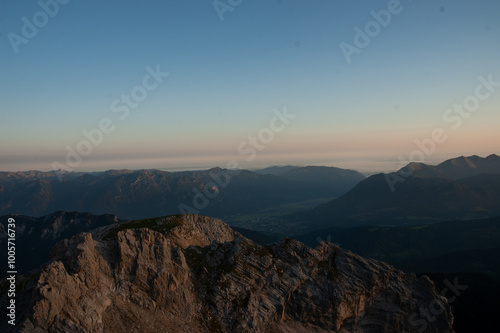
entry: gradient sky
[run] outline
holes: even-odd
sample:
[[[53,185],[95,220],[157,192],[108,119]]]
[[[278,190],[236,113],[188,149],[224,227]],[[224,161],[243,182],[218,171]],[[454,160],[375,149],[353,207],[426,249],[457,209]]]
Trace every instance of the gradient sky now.
[[[51,170],[54,160],[66,166],[66,147],[76,148],[85,137],[81,131],[97,128],[101,119],[109,118],[115,128],[112,133],[104,134],[102,143],[92,147],[92,152],[70,169],[84,171],[125,168],[183,169],[222,166],[234,158],[242,167],[259,167],[274,164],[318,164],[354,168],[364,172],[393,170],[401,164],[399,155],[408,160],[417,147],[414,141],[429,139],[434,128],[442,128],[448,139],[436,145],[435,152],[425,155],[424,162],[432,164],[459,155],[500,153],[500,86],[454,129],[443,118],[446,110],[474,94],[480,76],[500,81],[500,2],[496,0],[455,1],[449,0],[402,0],[390,22],[347,62],[339,45],[343,42],[354,45],[355,25],[364,30],[366,24],[374,19],[369,12],[385,10],[392,1],[346,0],[291,1],[245,0],[224,13],[221,21],[212,1],[166,0],[136,1],[70,1],[59,9],[38,31],[15,51],[12,45],[13,34],[23,37],[23,17],[33,24],[33,19],[44,20],[38,1],[2,0],[0,6],[0,171]],[[123,120],[111,109],[113,101],[142,83],[149,67],[157,67],[170,74]],[[273,109],[284,109],[297,117],[248,162],[250,155],[238,153],[238,147],[266,127],[274,116]]]

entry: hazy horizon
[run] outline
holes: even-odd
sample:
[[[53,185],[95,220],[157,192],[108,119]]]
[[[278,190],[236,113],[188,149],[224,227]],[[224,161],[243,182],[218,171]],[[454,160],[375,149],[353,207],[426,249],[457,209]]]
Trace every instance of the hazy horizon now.
[[[400,161],[387,160],[338,160],[334,162],[322,161],[286,163],[269,163],[255,164],[252,166],[237,163],[237,169],[244,169],[252,171],[276,166],[280,167],[287,166],[296,166],[300,167],[311,166],[319,166],[334,167],[353,170],[357,171],[367,176],[378,173],[383,173],[394,172],[400,169],[405,164]],[[147,167],[136,166],[128,167],[117,167],[73,170],[76,172],[102,172],[112,170],[117,170],[126,169],[134,171],[141,170],[156,170],[172,172],[208,170],[214,168],[219,167],[223,169],[227,167],[227,163],[219,163],[219,164],[172,166],[166,166],[159,164],[155,166]],[[428,165],[437,165],[449,159],[464,156],[466,157],[475,155],[484,158],[492,154],[500,155],[496,152],[491,153],[475,154],[476,153],[449,156],[440,158],[437,155],[424,162]],[[34,169],[14,170],[0,170],[0,172],[15,172],[38,171],[46,172],[55,170],[51,169]]]

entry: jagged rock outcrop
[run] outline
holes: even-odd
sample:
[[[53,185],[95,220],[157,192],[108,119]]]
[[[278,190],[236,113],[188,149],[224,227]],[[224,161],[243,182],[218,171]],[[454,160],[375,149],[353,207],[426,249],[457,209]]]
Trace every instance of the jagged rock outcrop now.
[[[382,262],[363,258],[329,243],[321,243],[315,250],[295,240],[286,240],[264,247],[244,238],[219,220],[193,215],[182,215],[124,223],[97,229],[89,233],[82,233],[60,243],[52,251],[53,260],[37,274],[19,280],[24,290],[18,295],[19,305],[18,316],[22,318],[17,330],[26,333],[59,332],[385,332],[420,332],[425,323],[426,332],[453,332],[451,311],[446,299],[440,296],[429,279],[406,274]],[[434,310],[427,321],[421,311],[430,307]]]

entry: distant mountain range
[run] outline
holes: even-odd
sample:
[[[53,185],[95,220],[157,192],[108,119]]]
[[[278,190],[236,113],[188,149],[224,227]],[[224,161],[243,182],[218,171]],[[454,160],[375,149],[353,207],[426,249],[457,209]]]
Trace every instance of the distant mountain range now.
[[[104,172],[86,173],[65,173],[30,171],[26,172],[0,172],[0,214],[20,214],[32,216],[41,216],[60,210],[90,212],[94,214],[112,213],[122,218],[130,219],[181,213],[197,213],[217,217],[254,212],[280,205],[320,198],[332,198],[343,194],[365,177],[356,171],[327,167],[297,167],[282,175],[267,174],[264,170],[259,173],[246,170],[231,171],[218,168],[202,171],[170,172],[155,170],[112,170]]]
[[[180,213],[194,213],[223,218],[243,228],[265,231],[266,227],[291,236],[297,227],[305,232],[328,227],[374,225],[410,225],[456,219],[478,219],[500,215],[500,157],[494,154],[484,158],[476,156],[454,158],[435,166],[418,163],[412,163],[402,169],[390,174],[378,174],[367,178],[355,171],[329,167],[298,167],[294,166],[272,167],[255,171],[241,170],[237,173],[219,168],[201,171],[169,172],[154,170],[110,170],[105,172],[83,173],[64,173],[31,171],[27,172],[0,172],[0,214],[19,214],[31,216],[44,216],[60,210],[89,212],[95,214],[114,214],[125,220]],[[300,208],[299,203],[325,199],[337,198],[311,209],[305,205],[302,212],[285,215],[288,208],[291,213],[293,204]],[[280,211],[281,216],[266,217],[266,211]],[[244,218],[258,212],[255,223],[246,223],[254,217]]]
[[[472,177],[484,174],[500,174],[500,156],[493,154],[485,158],[482,158],[476,155],[465,157],[463,156],[445,161],[437,166],[431,166],[421,163],[410,163],[404,168],[398,171],[398,175],[406,171],[410,171],[414,176],[453,179],[458,179]]]
[[[362,181],[346,194],[327,203],[321,205],[312,210],[293,214],[283,218],[284,222],[296,223],[300,222],[312,229],[340,226],[385,225],[407,225],[434,222],[455,219],[470,219],[485,218],[500,215],[500,157],[496,155],[491,155],[485,158],[475,156],[452,159],[444,162],[437,166],[431,166],[413,163],[395,173],[374,175]],[[408,170],[413,170],[410,176]]]

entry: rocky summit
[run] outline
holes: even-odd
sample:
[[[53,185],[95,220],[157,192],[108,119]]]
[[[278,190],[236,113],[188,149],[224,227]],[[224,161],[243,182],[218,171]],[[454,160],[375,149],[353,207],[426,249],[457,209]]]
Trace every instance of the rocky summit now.
[[[453,332],[451,310],[445,298],[440,296],[432,282],[427,278],[404,273],[383,262],[364,258],[324,241],[313,249],[295,240],[287,239],[268,246],[261,246],[243,237],[219,220],[195,215],[177,215],[116,224],[77,235],[56,245],[51,252],[51,261],[39,269],[18,278],[16,331],[26,333],[59,332],[325,332]],[[9,331],[13,328],[3,320],[1,331]],[[3,291],[2,306],[5,310],[6,295]]]

